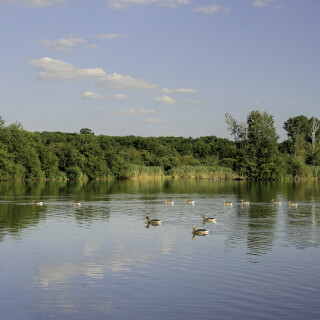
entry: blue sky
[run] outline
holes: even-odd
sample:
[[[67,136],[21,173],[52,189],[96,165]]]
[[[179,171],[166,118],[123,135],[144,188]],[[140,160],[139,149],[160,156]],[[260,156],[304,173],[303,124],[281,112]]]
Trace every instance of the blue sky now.
[[[286,136],[282,126],[289,117],[300,115],[320,117],[318,105],[320,98],[320,21],[319,17],[320,1],[316,0],[197,0],[0,0],[0,39],[1,43],[0,78],[0,114],[9,123],[20,121],[28,131],[53,131],[76,132],[85,127],[92,129],[96,134],[121,135],[198,137],[208,135],[231,138],[224,122],[224,115],[227,111],[240,121],[244,121],[251,110],[266,111],[274,116],[277,130],[283,140]]]

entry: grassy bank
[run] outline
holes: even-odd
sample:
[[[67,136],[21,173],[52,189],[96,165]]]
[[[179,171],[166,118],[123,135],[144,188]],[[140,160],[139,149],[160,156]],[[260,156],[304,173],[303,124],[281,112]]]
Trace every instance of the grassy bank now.
[[[130,164],[132,165],[129,165],[124,169],[120,171],[119,178],[122,179],[127,179],[142,178],[140,179],[149,178],[162,178],[165,176],[164,172],[162,168],[158,166],[149,167],[140,165],[136,165]]]
[[[238,174],[235,173],[232,169],[224,167],[218,166],[181,166],[179,167],[175,167],[170,170],[170,175],[175,178],[202,178],[218,180],[229,180],[236,179],[240,178]]]
[[[174,167],[168,171],[164,171],[161,167],[149,167],[137,165],[129,165],[126,169],[121,171],[119,178],[124,179],[147,178],[162,178],[166,177],[179,178],[201,178],[206,179],[225,180],[229,180],[241,178],[229,168],[218,166],[186,166]]]

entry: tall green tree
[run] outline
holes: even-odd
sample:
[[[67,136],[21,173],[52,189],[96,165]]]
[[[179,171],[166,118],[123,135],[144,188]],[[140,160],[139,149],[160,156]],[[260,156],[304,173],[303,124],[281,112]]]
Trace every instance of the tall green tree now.
[[[291,148],[290,152],[296,156],[296,155],[305,153],[306,146],[307,140],[310,134],[310,124],[309,120],[306,116],[300,115],[301,116],[291,117],[285,122],[283,127],[287,132],[288,139],[291,143]]]
[[[278,142],[279,136],[276,131],[274,124],[274,117],[266,112],[261,112],[256,110],[250,112],[247,119],[248,129],[248,135],[249,153],[251,158],[254,159],[255,165],[257,169],[253,176],[256,179],[275,179],[278,171],[277,162],[277,157],[279,156],[278,147]]]
[[[276,179],[278,169],[277,162],[277,157],[279,154],[277,141],[279,137],[275,129],[273,116],[266,112],[256,111],[251,111],[247,117],[247,123],[240,123],[227,113],[225,119],[228,129],[234,137],[238,147],[237,160],[235,164],[235,168],[240,174],[248,177],[251,179]]]

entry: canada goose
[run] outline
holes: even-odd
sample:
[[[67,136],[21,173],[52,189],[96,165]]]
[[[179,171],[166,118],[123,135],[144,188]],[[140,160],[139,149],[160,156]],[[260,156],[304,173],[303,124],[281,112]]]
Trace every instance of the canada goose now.
[[[203,223],[207,222],[216,223],[216,219],[214,218],[206,218],[205,216],[201,216],[203,217]]]
[[[43,206],[43,202],[41,201],[37,201],[33,200],[33,205],[38,206]]]
[[[271,200],[272,204],[281,204],[281,202],[280,201],[276,201],[273,199]]]
[[[71,200],[70,204],[71,202],[71,206],[79,206],[82,204],[80,202],[76,202],[72,200]]]
[[[297,207],[298,204],[296,202],[292,202],[290,201],[288,202],[289,206],[293,206]]]
[[[155,226],[158,225],[162,224],[162,221],[158,219],[154,219],[150,220],[148,215],[146,218],[147,219],[147,223],[148,225],[150,224]]]
[[[195,204],[195,200],[191,200],[187,199],[186,202],[188,204]]]
[[[165,204],[172,204],[173,205],[174,204],[174,200],[167,200],[166,199]]]
[[[224,206],[232,206],[232,202],[228,202],[224,201]]]
[[[250,203],[250,201],[246,201],[240,200],[241,201],[241,205],[249,205]]]
[[[205,229],[197,229],[196,231],[194,224],[192,227],[193,231],[193,235],[195,235],[204,236],[209,234],[209,231]]]

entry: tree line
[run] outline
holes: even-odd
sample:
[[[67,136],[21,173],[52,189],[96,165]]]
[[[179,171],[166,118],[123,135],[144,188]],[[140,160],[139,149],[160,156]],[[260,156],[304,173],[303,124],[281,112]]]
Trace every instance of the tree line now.
[[[320,133],[320,120],[314,117],[308,118],[302,115],[290,118],[284,123],[283,127],[287,133],[287,140],[278,143],[279,136],[275,129],[273,116],[265,112],[256,110],[250,112],[245,123],[240,123],[229,114],[225,114],[225,120],[228,129],[233,136],[237,147],[237,151],[233,169],[241,175],[252,180],[277,180],[281,178],[292,178],[296,179],[309,178],[320,178],[320,145],[319,141]]]
[[[118,179],[132,177],[134,169],[143,169],[146,175],[172,175],[179,171],[180,176],[187,175],[190,170],[196,172],[214,172],[219,170],[223,172],[233,172],[236,176],[252,180],[272,180],[288,177],[319,177],[320,156],[319,131],[320,124],[319,119],[300,116],[289,119],[283,124],[289,139],[278,144],[279,137],[275,129],[273,116],[267,113],[255,110],[249,113],[246,123],[240,123],[227,113],[225,118],[227,126],[235,141],[214,136],[207,136],[198,138],[168,137],[111,136],[94,134],[91,129],[84,128],[78,133],[52,132],[30,132],[24,129],[22,124],[16,122],[8,125],[0,115],[0,180],[76,179],[96,179],[111,178]]]

